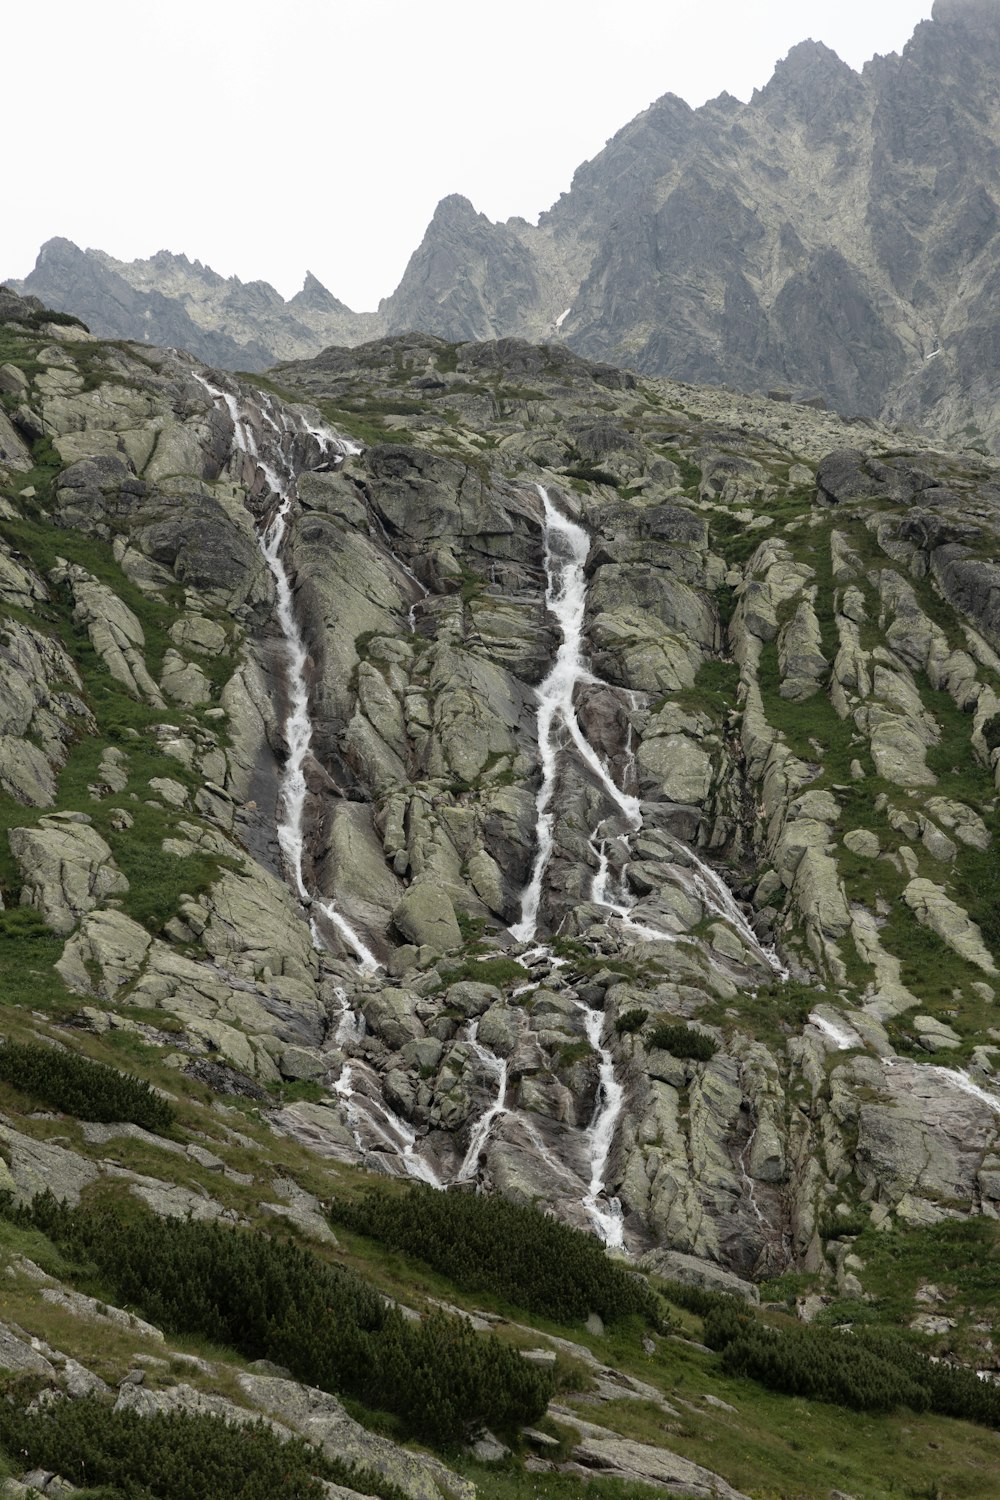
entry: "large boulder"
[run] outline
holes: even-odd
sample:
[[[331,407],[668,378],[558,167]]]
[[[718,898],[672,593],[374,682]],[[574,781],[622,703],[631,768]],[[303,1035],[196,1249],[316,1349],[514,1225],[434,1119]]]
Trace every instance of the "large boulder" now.
[[[392,912],[393,925],[405,940],[419,947],[427,946],[438,952],[449,951],[461,946],[462,938],[452,902],[443,890],[434,885],[424,883],[410,886]]]
[[[903,890],[903,898],[919,921],[930,928],[960,957],[988,973],[996,973],[997,969],[993,959],[983,940],[981,931],[964,910],[948,897],[942,888],[925,878],[913,878]]]
[[[40,819],[37,827],[11,829],[8,836],[11,848],[22,874],[21,904],[35,907],[54,931],[61,935],[68,935],[83,915],[101,905],[108,897],[124,894],[129,890],[128,881],[115,864],[110,847],[89,823],[85,814],[53,815]]]

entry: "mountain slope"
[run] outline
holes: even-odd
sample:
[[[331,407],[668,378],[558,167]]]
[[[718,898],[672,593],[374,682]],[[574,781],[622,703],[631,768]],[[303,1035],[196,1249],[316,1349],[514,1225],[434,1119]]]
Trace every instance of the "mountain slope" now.
[[[896,444],[889,430],[800,406],[650,379],[515,340],[456,345],[415,334],[288,364],[253,383],[220,375],[175,352],[98,341],[6,296],[0,353],[3,637],[0,757],[5,1028],[111,1060],[117,1048],[182,1101],[178,1141],[50,1119],[12,1089],[2,1125],[13,1192],[22,1203],[40,1188],[261,1226],[283,1213],[323,1255],[360,1264],[397,1301],[484,1302],[352,1228],[331,1248],[322,1201],[358,1197],[363,1171],[394,1201],[410,1180],[538,1203],[672,1283],[672,1327],[711,1332],[691,1283],[774,1304],[760,1316],[780,1334],[797,1324],[889,1328],[916,1346],[991,1372],[1000,1118],[993,1009],[1000,938],[994,862],[1000,622],[996,614],[997,468],[976,454]],[[938,1457],[884,1466],[913,1423],[972,1494],[989,1495],[989,1433],[930,1412],[856,1418],[815,1401],[823,1472],[806,1474],[787,1402],[717,1356],[674,1344],[662,1329],[595,1332],[602,1370],[550,1406],[555,1444],[526,1437],[540,1478],[566,1464],[662,1483],[676,1455],[674,1488],[820,1495],[843,1484],[880,1498],[899,1472],[925,1487]],[[30,1272],[18,1267],[17,1323],[35,1331]],[[49,1222],[48,1273],[74,1286]],[[517,1299],[505,1338],[538,1342]]]

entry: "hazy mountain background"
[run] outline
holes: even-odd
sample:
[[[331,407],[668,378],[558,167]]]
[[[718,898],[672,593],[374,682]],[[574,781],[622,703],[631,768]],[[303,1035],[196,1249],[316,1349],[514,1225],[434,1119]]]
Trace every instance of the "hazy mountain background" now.
[[[33,273],[13,286],[84,318],[98,335],[180,346],[223,367],[255,369],[341,345],[418,328],[457,342],[509,335],[564,341],[579,353],[679,379],[821,396],[836,410],[926,426],[935,435],[997,449],[1000,417],[994,378],[1000,322],[996,187],[1000,126],[996,79],[1000,55],[1000,8],[990,0],[936,0],[932,20],[919,24],[902,54],[874,58],[859,75],[821,43],[802,41],[746,105],[725,94],[696,110],[669,93],[625,126],[595,159],[580,165],[569,188],[535,226],[520,218],[493,224],[460,195],[442,199],[396,290],[371,313],[354,313],[311,276],[287,303],[268,283],[223,278],[199,262],[165,252],[130,264],[57,238],[43,246]]]

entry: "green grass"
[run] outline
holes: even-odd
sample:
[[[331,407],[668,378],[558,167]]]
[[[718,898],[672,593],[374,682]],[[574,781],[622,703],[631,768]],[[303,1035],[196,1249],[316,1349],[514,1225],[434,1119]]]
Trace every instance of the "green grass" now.
[[[28,809],[8,799],[0,799],[0,894],[8,906],[18,901],[21,878],[6,841],[9,828],[31,826],[51,810],[85,810],[109,845],[131,888],[122,901],[125,912],[154,933],[175,913],[182,892],[197,897],[219,874],[222,862],[198,854],[184,859],[162,851],[163,839],[176,833],[178,820],[192,815],[146,801],[151,777],[169,777],[194,794],[202,779],[159,749],[154,727],[176,715],[136,700],[110,674],[84,630],[73,623],[70,591],[56,588],[48,605],[27,619],[33,628],[56,634],[72,658],[83,681],[83,696],[97,722],[98,733],[78,736],[59,775],[55,809]],[[178,616],[171,604],[147,598],[121,573],[107,544],[80,533],[65,531],[38,517],[0,523],[0,536],[27,555],[44,575],[61,555],[80,564],[114,591],[138,617],[145,633],[145,658],[152,675],[157,676],[170,643],[168,628]],[[97,766],[107,745],[117,745],[128,756],[129,785],[125,793],[94,802],[88,787],[100,779]],[[0,970],[16,979],[21,958],[39,959],[47,944],[40,933],[21,928],[9,932],[19,951],[0,953]],[[232,659],[225,653],[203,665],[220,685],[231,673]],[[37,983],[38,962],[30,963],[28,991],[63,990],[53,975],[48,985]],[[113,809],[124,805],[135,824],[128,830],[113,827]]]
[[[525,980],[529,973],[517,960],[501,957],[491,958],[469,958],[458,965],[441,972],[441,984],[447,986],[462,981],[470,981],[502,988],[507,985]]]
[[[739,1031],[782,1051],[789,1036],[800,1032],[810,1010],[829,999],[828,993],[822,986],[775,980],[754,990],[742,990],[732,999],[714,1001],[699,1012],[699,1020],[721,1027],[725,1033]]]
[[[918,1347],[945,1351],[950,1347],[975,1362],[975,1348],[982,1357],[983,1332],[972,1327],[976,1323],[995,1324],[1000,1316],[1000,1223],[990,1218],[975,1217],[961,1220],[945,1220],[926,1229],[901,1225],[878,1231],[867,1229],[855,1243],[855,1251],[865,1263],[864,1282],[870,1301],[834,1304],[823,1316],[825,1321],[835,1323],[847,1314],[851,1321],[905,1332],[916,1311],[940,1312],[956,1319],[959,1329],[932,1342],[917,1335]],[[914,1299],[919,1287],[932,1282],[941,1295],[941,1302],[921,1308]]]

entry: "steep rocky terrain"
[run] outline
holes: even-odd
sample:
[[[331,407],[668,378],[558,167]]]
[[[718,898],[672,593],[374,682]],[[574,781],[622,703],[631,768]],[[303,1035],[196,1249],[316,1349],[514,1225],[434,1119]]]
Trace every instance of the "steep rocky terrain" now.
[[[22,1202],[45,1186],[73,1202],[102,1195],[241,1224],[292,1223],[305,1241],[373,1272],[388,1295],[423,1310],[434,1296],[482,1312],[482,1303],[350,1234],[335,1248],[321,1204],[374,1178],[396,1193],[407,1179],[543,1205],[657,1278],[734,1293],[790,1324],[900,1327],[923,1348],[993,1375],[1000,1182],[996,765],[1000,756],[1000,612],[996,558],[1000,471],[986,458],[803,406],[644,377],[515,340],[454,345],[420,334],[327,351],[249,383],[156,347],[102,342],[7,294],[0,308],[0,604],[0,877],[5,1031],[129,1064],[182,1101],[184,1129],[175,1139],[40,1111],[4,1084],[0,1125],[10,1191]],[[965,1495],[989,1495],[996,1434],[927,1414],[868,1418],[810,1402],[816,1453],[805,1463],[794,1404],[720,1370],[687,1313],[668,1335],[606,1338],[596,1321],[566,1341],[499,1306],[487,1321],[585,1365],[584,1395],[559,1395],[555,1446],[529,1439],[529,1469],[597,1470],[683,1494],[881,1495],[959,1473]],[[136,1351],[200,1358],[195,1385],[149,1376],[151,1409],[213,1397],[266,1410],[336,1448],[348,1419],[335,1399],[200,1349],[156,1353],[156,1335],[135,1330],[96,1371],[120,1379]],[[11,1365],[48,1377],[55,1347],[89,1369],[70,1272],[9,1227]],[[463,1486],[357,1431],[353,1448],[417,1499]],[[462,1460],[483,1495],[524,1492]]]
[[[228,368],[260,369],[276,358],[300,357],[330,342],[352,343],[418,327],[449,339],[558,338],[583,355],[674,378],[822,396],[836,410],[920,424],[949,442],[997,451],[1000,429],[996,384],[998,307],[996,168],[1000,137],[995,80],[1000,58],[1000,11],[993,0],[935,0],[932,19],[920,24],[901,55],[874,58],[858,75],[819,42],[797,45],[746,105],[725,94],[696,110],[669,93],[624,127],[593,160],[580,166],[569,189],[535,226],[520,218],[494,225],[461,196],[442,200],[396,291],[373,314],[351,314],[312,279],[288,304],[261,282],[245,287],[167,253],[129,266],[59,240],[49,242],[22,288],[82,317],[103,335],[175,344]]]

